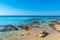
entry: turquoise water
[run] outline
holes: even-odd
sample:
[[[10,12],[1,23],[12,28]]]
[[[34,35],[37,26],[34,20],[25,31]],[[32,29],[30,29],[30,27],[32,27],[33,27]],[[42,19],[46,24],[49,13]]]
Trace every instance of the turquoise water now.
[[[3,25],[13,24],[12,25],[25,24],[27,21],[29,24],[29,21],[34,20],[38,20],[46,22],[50,22],[52,20],[60,20],[60,17],[56,17],[48,16],[50,17],[44,16],[40,17],[42,16],[38,17],[36,17],[30,16],[32,17],[28,16],[30,17],[26,16],[28,17],[22,16],[0,16],[0,30],[1,30],[5,27]],[[0,38],[2,38],[6,36],[6,34],[8,34],[8,32],[6,33],[4,32],[0,32]],[[49,31],[51,30],[49,28],[45,28]],[[22,33],[22,30],[18,31],[20,32],[21,31]],[[1,25],[2,25],[2,26],[1,27]]]
[[[30,17],[26,16],[28,17],[22,16],[0,16],[0,25],[2,25],[13,24],[14,25],[26,23],[27,22],[32,19],[38,19],[42,21],[46,21],[47,22],[53,20],[60,20],[60,17],[42,17],[44,16],[40,17],[36,17],[30,16],[32,17],[28,16]],[[26,22],[25,22],[25,21],[26,21]]]

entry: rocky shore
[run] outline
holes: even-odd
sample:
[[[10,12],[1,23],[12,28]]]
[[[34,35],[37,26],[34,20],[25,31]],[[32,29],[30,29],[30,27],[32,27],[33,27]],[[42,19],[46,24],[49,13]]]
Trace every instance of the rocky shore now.
[[[17,27],[12,25],[5,25],[5,28],[1,30],[0,31],[0,39],[3,40],[57,40],[55,39],[59,40],[60,38],[59,39],[60,35],[60,20],[56,20],[49,22],[51,23],[47,23],[43,22],[43,24],[41,21],[35,20],[36,21],[31,21],[30,24],[21,25],[17,25]],[[23,30],[20,30],[21,28]],[[20,29],[18,29],[19,27]],[[1,35],[2,35],[2,36],[1,37]]]

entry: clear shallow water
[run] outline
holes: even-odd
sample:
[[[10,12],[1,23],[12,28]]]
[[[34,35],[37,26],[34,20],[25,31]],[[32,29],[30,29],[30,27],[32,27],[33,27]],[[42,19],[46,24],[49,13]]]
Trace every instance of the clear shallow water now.
[[[19,16],[12,16],[14,17],[10,16],[0,16],[0,25],[0,30],[4,28],[5,27],[1,26],[2,25],[6,25],[11,24],[15,25],[20,24],[25,24],[25,22],[29,22],[31,20],[37,20],[35,19],[42,21],[48,22],[52,20],[60,20],[60,17],[51,17],[53,16],[49,17],[44,17],[46,16],[42,17],[44,16],[40,17],[42,16],[38,17],[29,17],[21,16],[23,17]],[[0,32],[0,38],[2,38],[7,37],[5,36],[11,34],[7,32],[6,33],[4,32]],[[50,31],[50,34],[52,30],[50,28],[46,28],[46,31],[47,29],[49,33]],[[20,32],[21,31],[22,33],[22,30],[18,31]]]
[[[26,16],[28,17],[22,16],[0,16],[0,27],[2,25],[13,24],[13,25],[22,24],[26,22],[24,21],[29,22],[27,21],[31,20],[35,19],[33,20],[37,19],[41,21],[45,21],[48,22],[52,20],[60,20],[60,17],[51,17],[53,16],[49,17],[44,17],[46,16],[42,17],[44,16],[40,17],[36,17],[30,16],[32,17],[28,16],[30,17]]]
[[[45,16],[43,16],[42,17],[40,16],[40,17],[33,17],[33,16],[30,17],[30,16],[29,17],[25,17],[25,16],[0,16],[0,30],[2,30],[4,27],[3,25],[13,24],[13,25],[18,25],[18,24],[25,24],[26,22],[29,22],[30,20],[36,20],[36,19],[42,21],[48,22],[52,20],[60,20],[60,17],[52,17],[52,16],[51,17],[45,17]],[[7,35],[5,33],[2,33],[0,32],[0,39],[2,34],[3,35],[2,37],[4,37],[4,35]],[[22,31],[21,29],[20,31]],[[2,25],[2,26],[1,25]]]

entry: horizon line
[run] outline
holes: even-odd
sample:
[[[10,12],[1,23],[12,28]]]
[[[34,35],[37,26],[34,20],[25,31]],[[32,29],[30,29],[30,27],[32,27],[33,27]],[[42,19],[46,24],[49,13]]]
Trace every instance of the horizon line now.
[[[60,15],[0,15],[0,17],[60,17]]]

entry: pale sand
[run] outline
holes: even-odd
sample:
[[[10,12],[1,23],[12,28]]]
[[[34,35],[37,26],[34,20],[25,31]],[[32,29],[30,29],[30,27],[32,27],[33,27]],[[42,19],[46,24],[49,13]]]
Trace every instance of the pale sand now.
[[[27,31],[23,31],[22,33],[18,31],[17,32],[13,32],[4,38],[3,40],[60,40],[60,33],[56,32],[52,34],[50,34],[47,36],[43,38],[36,36],[36,35],[40,33],[41,29],[42,30],[44,29],[36,28],[32,28],[31,30]],[[24,36],[23,36],[20,34],[24,34]],[[31,34],[28,34],[29,33]]]

